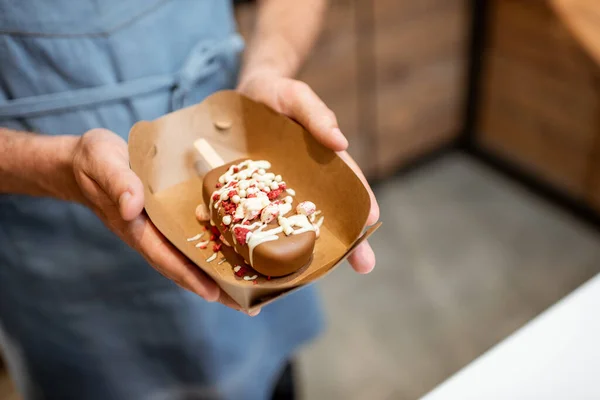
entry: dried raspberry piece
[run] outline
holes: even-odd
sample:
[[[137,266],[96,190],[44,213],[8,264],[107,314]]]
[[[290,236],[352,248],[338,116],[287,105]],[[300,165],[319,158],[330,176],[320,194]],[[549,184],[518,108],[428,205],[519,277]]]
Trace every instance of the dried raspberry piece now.
[[[215,234],[211,234],[210,238],[208,239],[211,241],[215,241],[217,237]]]
[[[213,200],[214,201],[218,201],[220,197],[219,194],[215,193],[212,198]]]
[[[220,244],[214,244],[213,247],[213,252],[217,252],[221,249],[222,245],[222,243],[218,243]]]
[[[245,265],[238,265],[234,267],[233,271],[236,276],[242,278],[247,277],[245,276],[255,275],[251,269]]]
[[[270,281],[271,280],[271,276],[267,276],[267,280]]]
[[[230,202],[225,202],[223,205],[223,209],[226,214],[232,215],[234,214],[237,207],[234,203]]]
[[[285,182],[281,182],[280,184],[279,182],[279,188],[283,190],[284,190],[288,187],[287,186]]]
[[[235,227],[233,231],[234,234],[237,242],[242,246],[246,244],[246,237],[249,231],[251,230],[241,227]]]
[[[239,172],[239,168],[238,167],[234,167],[233,170],[234,173],[238,173]]]
[[[267,193],[268,198],[272,201],[276,199],[277,199],[282,192],[283,191],[280,186],[280,188],[269,192],[270,193]]]
[[[230,190],[228,193],[228,197],[231,199],[233,196],[238,194],[236,190]]]
[[[222,183],[218,182],[217,182],[215,186],[217,188],[221,188],[222,187]]]
[[[253,198],[258,196],[254,193],[250,194],[249,195],[248,193],[247,198]]]
[[[220,233],[217,227],[213,226],[210,227],[212,228],[210,228],[213,235],[217,235],[215,236],[218,237],[220,236]],[[213,240],[215,239],[210,239]]]
[[[255,279],[254,281],[253,279],[253,285],[257,285],[258,283],[259,282]]]

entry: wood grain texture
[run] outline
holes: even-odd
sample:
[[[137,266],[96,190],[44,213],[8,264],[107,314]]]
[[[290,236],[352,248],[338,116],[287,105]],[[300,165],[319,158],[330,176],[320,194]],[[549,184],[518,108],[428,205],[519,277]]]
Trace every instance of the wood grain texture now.
[[[380,175],[384,176],[400,166],[452,140],[461,129],[466,67],[466,45],[468,21],[467,3],[462,0],[441,1],[437,0],[416,1],[408,0],[374,0],[376,21],[376,49],[378,109],[377,113],[380,141],[377,158]]]
[[[498,154],[548,183],[582,200],[586,198],[593,151],[599,133],[600,93],[596,84],[598,69],[594,63],[565,26],[546,0],[537,0],[525,2],[517,0],[495,0],[492,7],[491,36],[486,52],[486,69],[484,74],[482,114],[479,126],[479,143],[489,150]]]

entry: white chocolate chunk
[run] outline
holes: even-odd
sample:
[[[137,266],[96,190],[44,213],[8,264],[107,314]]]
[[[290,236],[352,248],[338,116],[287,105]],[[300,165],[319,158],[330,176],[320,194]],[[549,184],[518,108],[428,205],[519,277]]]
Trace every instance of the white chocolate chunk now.
[[[279,187],[278,183],[274,182],[272,182],[270,186],[270,189],[273,190],[277,190]]]
[[[239,195],[234,195],[231,200],[234,204],[238,204],[239,203],[241,198],[240,197]]]
[[[280,175],[276,175],[274,178],[275,181],[277,182],[281,182],[282,180],[282,176]]]
[[[211,241],[208,240],[200,242],[195,245],[196,248],[205,248],[210,242]]]
[[[270,162],[263,160],[259,160],[261,161],[255,161],[254,163],[255,167],[264,169],[266,170],[271,168],[271,166]]]
[[[293,196],[297,195],[296,194],[295,190],[291,189],[292,188],[287,188],[286,191],[289,195]]]
[[[264,208],[263,209],[261,213],[261,221],[264,223],[269,223],[279,216],[280,211],[279,207],[275,204],[271,203]]]
[[[215,127],[219,130],[226,130],[231,128],[232,124],[232,123],[230,120],[220,119],[214,122]]]
[[[223,224],[227,226],[232,222],[232,220],[231,216],[227,215],[225,215],[222,219]]]
[[[193,241],[199,240],[204,234],[205,233],[201,233],[199,234],[198,234],[194,236],[187,239],[188,242]]]
[[[296,208],[297,213],[300,214],[304,215],[309,216],[315,212],[316,208],[315,204],[309,201],[306,201],[299,203],[297,207]]]

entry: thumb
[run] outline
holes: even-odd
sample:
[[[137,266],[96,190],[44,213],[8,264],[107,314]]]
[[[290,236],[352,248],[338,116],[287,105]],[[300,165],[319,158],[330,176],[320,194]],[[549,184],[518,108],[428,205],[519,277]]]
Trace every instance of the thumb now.
[[[304,82],[292,80],[286,80],[284,83],[284,89],[280,94],[278,98],[278,103],[280,111],[298,122],[305,128],[323,145],[335,151],[344,151],[348,146],[348,141],[339,129],[337,119],[335,115],[309,86]]]
[[[116,134],[105,130],[96,130],[95,132],[84,135],[84,157],[88,159],[84,162],[86,174],[97,183],[100,188],[107,196],[114,205],[118,207],[121,217],[127,221],[133,220],[142,212],[144,205],[144,189],[141,180],[129,167],[129,160],[126,142]]]

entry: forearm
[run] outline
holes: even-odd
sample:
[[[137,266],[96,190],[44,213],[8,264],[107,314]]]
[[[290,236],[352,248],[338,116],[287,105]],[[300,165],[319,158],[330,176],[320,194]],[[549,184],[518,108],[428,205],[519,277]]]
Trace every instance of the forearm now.
[[[252,75],[264,71],[268,71],[284,77],[291,77],[295,75],[313,45],[320,30],[328,0],[261,0],[259,3],[257,23],[247,51],[246,51],[240,79],[242,83]]]
[[[72,168],[71,157],[77,142],[77,136],[47,136],[24,132],[14,131],[0,127],[0,193],[10,193],[52,197],[67,200],[79,200],[81,196],[78,192]]]

